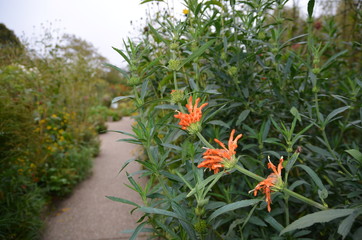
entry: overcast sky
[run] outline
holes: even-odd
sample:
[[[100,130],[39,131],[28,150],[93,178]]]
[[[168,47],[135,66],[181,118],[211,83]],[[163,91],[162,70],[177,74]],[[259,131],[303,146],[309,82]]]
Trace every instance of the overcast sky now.
[[[122,40],[128,37],[135,37],[137,32],[132,28],[136,27],[140,28],[141,18],[145,19],[145,15],[146,9],[151,7],[150,4],[140,5],[141,0],[0,0],[0,23],[4,23],[8,28],[14,31],[16,35],[20,37],[24,35],[29,38],[34,34],[40,33],[42,23],[46,26],[52,23],[52,28],[60,30],[65,33],[73,34],[92,43],[98,49],[99,53],[107,58],[111,63],[120,66],[123,59],[112,49],[112,46],[122,48]],[[170,5],[174,7],[174,15],[182,18],[183,0],[169,0]],[[309,0],[294,0],[306,10],[306,4]],[[129,21],[136,23],[132,26]]]

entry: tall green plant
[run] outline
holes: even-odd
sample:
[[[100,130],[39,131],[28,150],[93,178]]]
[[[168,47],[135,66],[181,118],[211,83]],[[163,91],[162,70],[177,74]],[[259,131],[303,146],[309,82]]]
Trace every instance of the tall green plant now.
[[[360,101],[361,95],[360,62],[358,70],[350,70],[347,64],[356,49],[341,49],[344,43],[333,34],[333,29],[323,29],[325,38],[321,38],[314,26],[314,0],[309,1],[306,28],[302,27],[297,32],[303,34],[290,36],[283,11],[287,1],[207,1],[185,0],[186,14],[179,20],[169,18],[168,13],[159,13],[151,20],[142,42],[128,40],[125,44],[125,50],[115,49],[129,64],[129,72],[119,69],[133,88],[133,95],[117,97],[114,102],[127,98],[133,99],[137,106],[136,124],[132,133],[119,132],[130,136],[125,141],[142,145],[146,158],[136,159],[144,168],[139,177],[149,177],[146,187],[136,183],[135,174],[127,174],[132,188],[142,196],[142,204],[137,204],[123,198],[109,197],[113,200],[132,205],[144,214],[130,239],[135,239],[140,231],[151,232],[152,236],[164,239],[305,239],[344,238],[357,239],[361,231],[361,138],[361,108]],[[279,159],[279,164],[275,164],[275,159]],[[272,16],[272,9],[277,9]]]

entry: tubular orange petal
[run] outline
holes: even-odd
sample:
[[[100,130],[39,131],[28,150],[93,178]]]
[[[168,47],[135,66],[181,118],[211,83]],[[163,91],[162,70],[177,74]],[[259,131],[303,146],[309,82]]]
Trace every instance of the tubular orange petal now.
[[[219,168],[225,167],[224,163],[231,160],[235,154],[235,150],[237,147],[237,142],[242,136],[242,134],[240,134],[234,139],[235,130],[232,130],[230,136],[228,145],[229,149],[227,149],[225,145],[220,141],[218,139],[214,139],[215,142],[219,144],[222,148],[223,149],[207,149],[203,154],[203,158],[206,159],[197,166],[200,168],[202,167],[209,168],[210,170],[214,170],[214,174],[215,173],[219,172]]]

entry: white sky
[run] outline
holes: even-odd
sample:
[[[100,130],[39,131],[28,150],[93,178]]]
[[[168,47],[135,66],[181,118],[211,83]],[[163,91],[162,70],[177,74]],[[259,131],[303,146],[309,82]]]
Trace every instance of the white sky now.
[[[146,9],[152,6],[149,4],[140,5],[141,0],[0,0],[0,23],[4,23],[8,28],[14,31],[17,36],[21,37],[24,35],[29,38],[36,33],[41,31],[41,24],[53,23],[53,28],[59,29],[64,33],[73,34],[92,43],[98,49],[99,53],[107,58],[111,63],[119,66],[123,65],[122,61],[122,57],[115,52],[111,47],[123,48],[122,40],[128,37],[135,37],[137,32],[133,29],[134,27],[141,28],[141,18],[145,19],[145,15]],[[170,6],[175,6],[174,15],[182,18],[183,0],[169,0]],[[306,11],[306,5],[309,0],[294,0]],[[131,19],[135,23],[132,27],[130,23]]]

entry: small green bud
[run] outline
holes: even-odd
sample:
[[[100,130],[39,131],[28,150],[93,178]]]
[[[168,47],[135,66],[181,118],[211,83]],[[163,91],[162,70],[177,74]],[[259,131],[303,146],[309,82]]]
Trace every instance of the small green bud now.
[[[320,58],[314,57],[313,62],[313,64],[317,65],[318,63],[319,65],[320,60],[318,59]]]
[[[257,36],[258,38],[258,39],[262,40],[265,39],[266,36],[264,32],[259,32]]]
[[[271,49],[272,53],[276,54],[277,52],[278,54],[279,49],[276,47],[275,47]]]
[[[130,71],[132,72],[136,72],[137,71],[137,67],[136,66],[132,64],[130,67]]]
[[[231,159],[224,159],[222,162],[223,166],[224,164],[224,169],[226,169],[226,170],[234,168],[237,163],[238,160],[234,157],[236,156],[232,156]]]
[[[230,76],[236,76],[238,72],[238,71],[237,67],[233,66],[231,67],[227,70],[227,71]]]
[[[202,216],[205,212],[205,211],[204,207],[196,207],[195,210],[195,214],[198,216]]]
[[[140,78],[135,76],[133,76],[128,80],[128,84],[132,86],[135,86],[140,84],[141,82]]]
[[[144,103],[144,101],[142,99],[138,98],[137,97],[136,104],[137,107],[141,107]]]
[[[315,86],[312,88],[312,92],[315,93],[319,92],[319,88]]]
[[[194,226],[196,232],[201,233],[205,233],[208,228],[207,225],[206,221],[202,219],[201,219],[195,223]]]
[[[179,61],[181,60],[175,59],[170,59],[168,63],[168,69],[172,71],[176,71],[179,70],[181,62]]]
[[[319,74],[321,70],[319,69],[321,68],[313,68],[312,71],[314,74]]]
[[[224,52],[221,53],[221,58],[222,60],[226,60],[227,58],[227,54]]]
[[[176,103],[181,102],[184,98],[184,91],[182,90],[172,90],[171,93],[171,103],[175,104]]]
[[[177,50],[179,46],[179,44],[175,42],[174,42],[170,44],[170,49],[173,50]]]
[[[198,44],[195,42],[194,41],[191,45],[191,51],[194,52],[198,49]]]
[[[201,123],[199,122],[194,122],[196,123],[191,123],[190,126],[187,127],[187,132],[188,130],[189,134],[194,135],[201,131],[202,130]]]
[[[208,205],[209,199],[207,198],[205,199],[204,199],[197,201],[197,205],[199,208],[205,206],[207,203]]]

